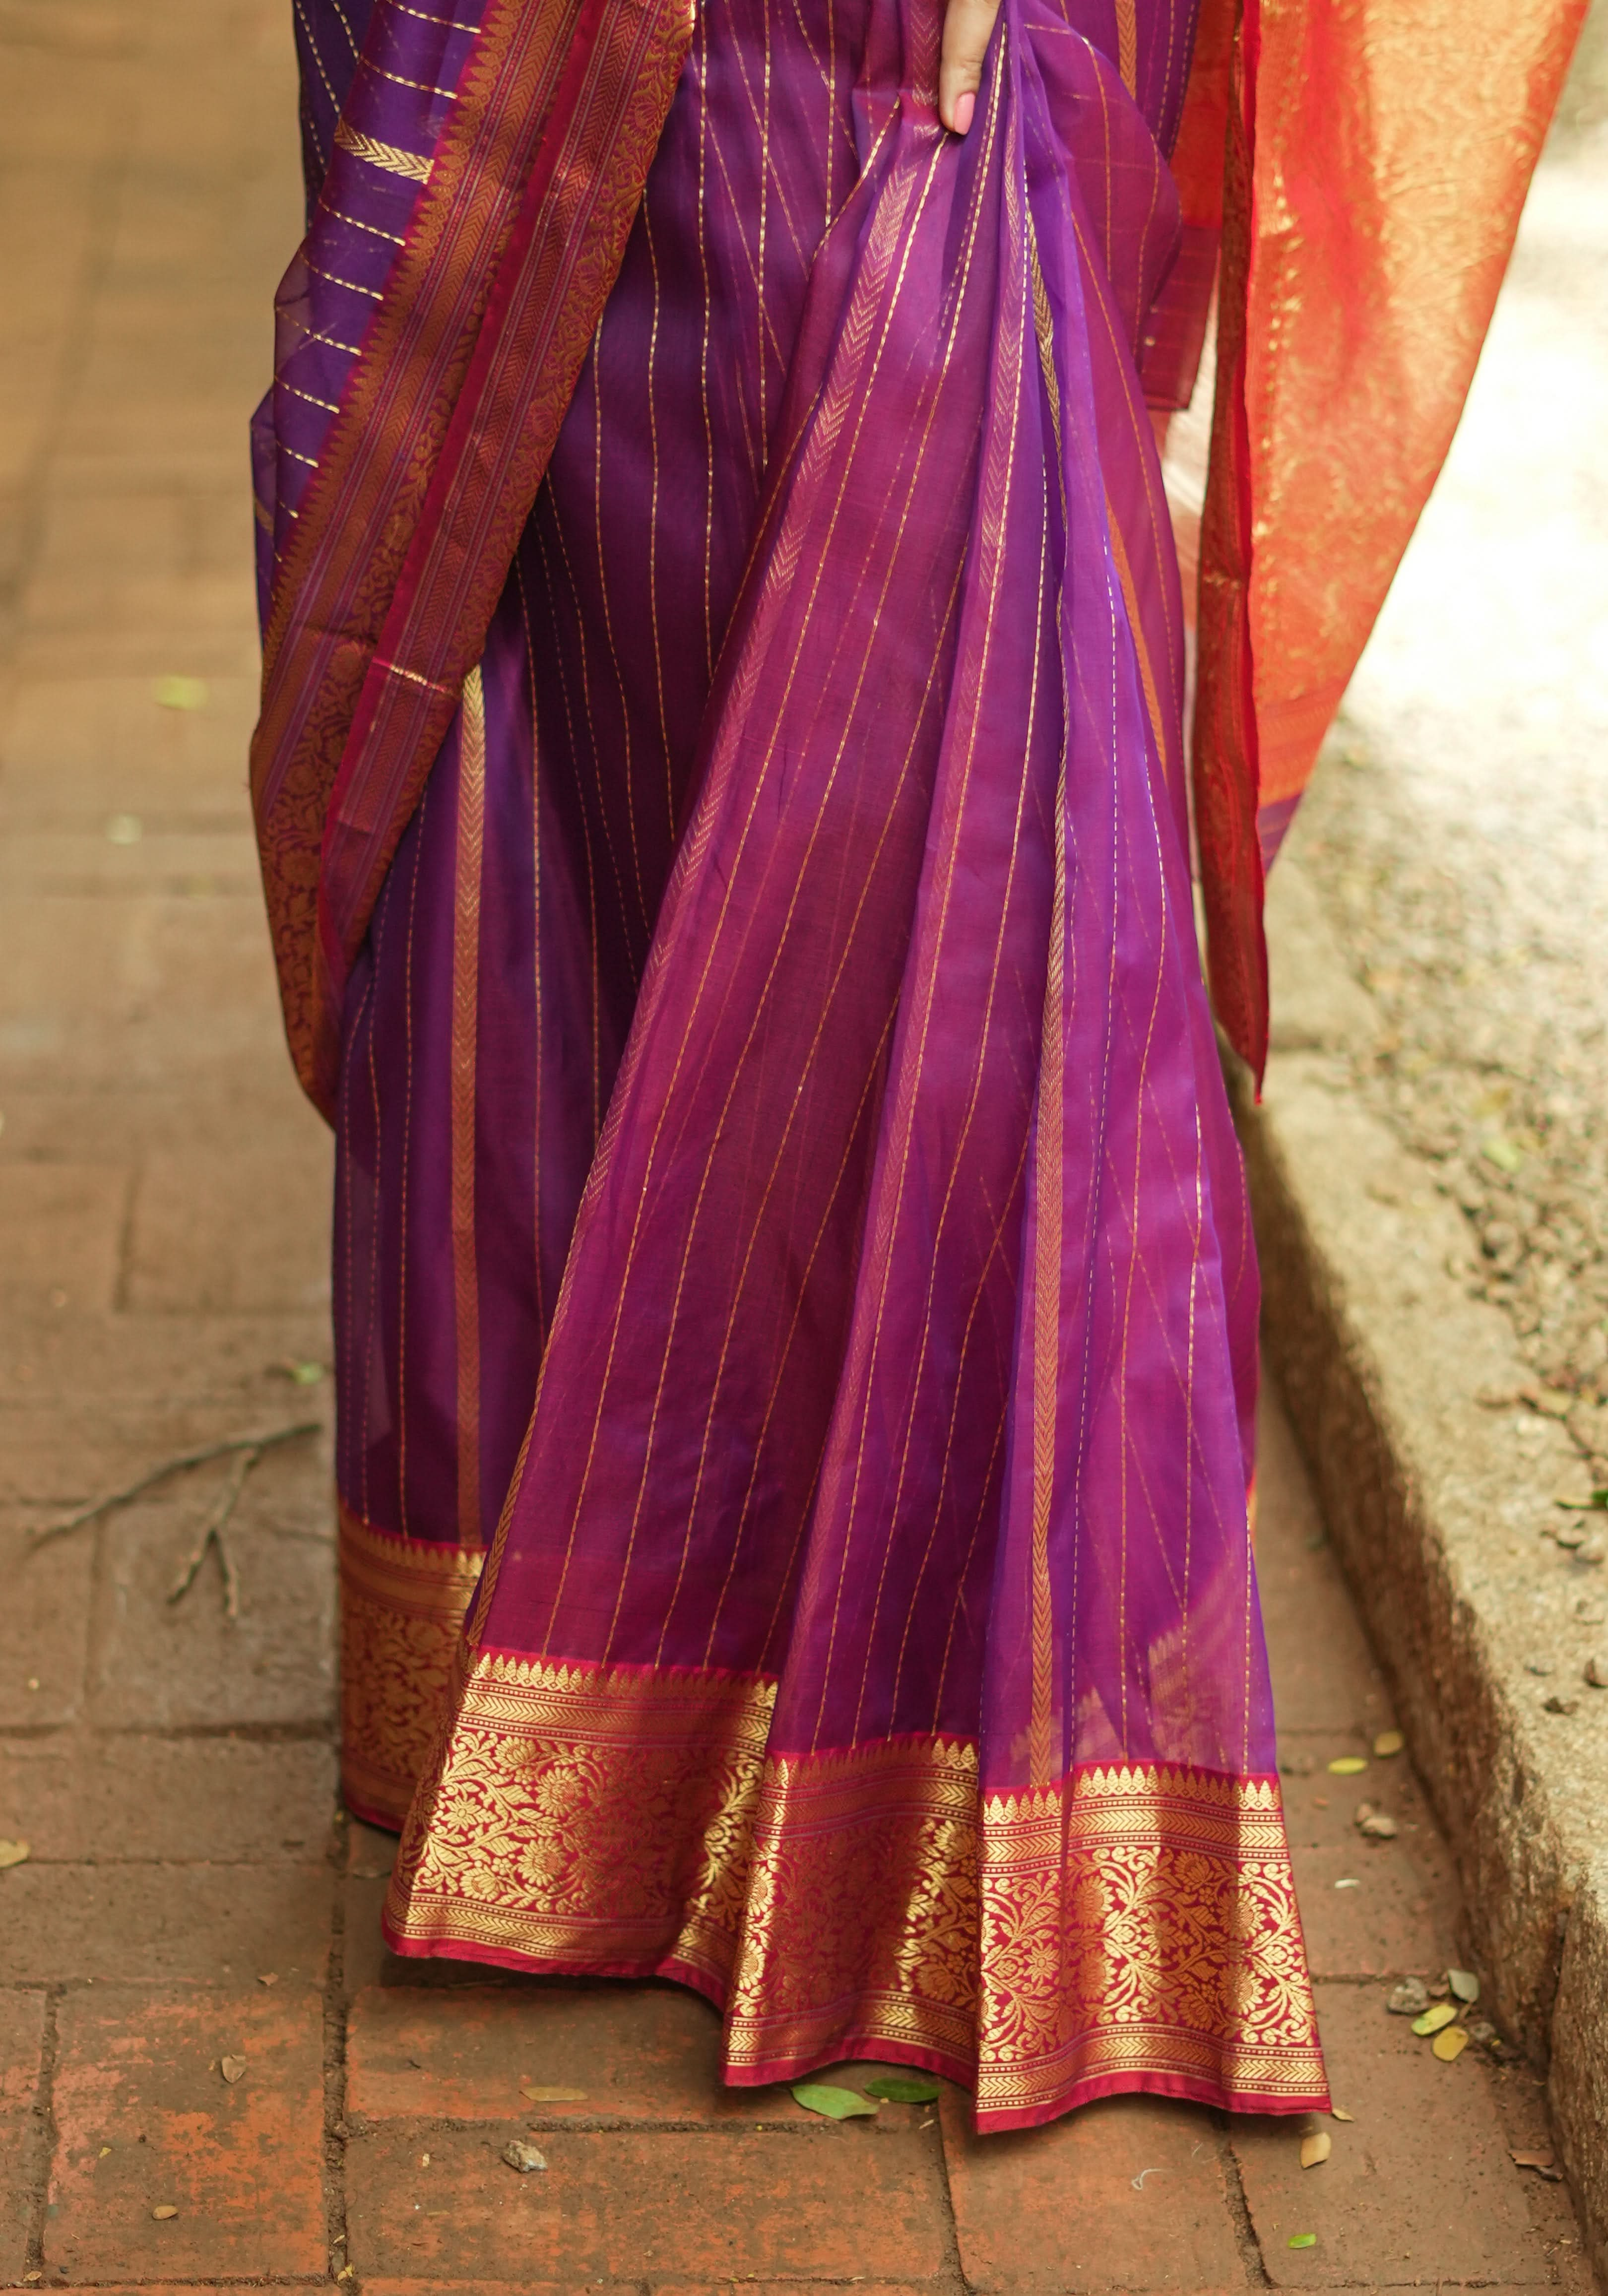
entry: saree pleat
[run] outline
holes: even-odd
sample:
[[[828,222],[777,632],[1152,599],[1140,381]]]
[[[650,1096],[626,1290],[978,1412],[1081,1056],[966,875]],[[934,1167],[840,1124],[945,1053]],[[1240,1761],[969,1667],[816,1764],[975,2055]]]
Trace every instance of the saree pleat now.
[[[971,135],[946,137],[933,111],[939,12],[924,0],[716,0],[701,11],[632,234],[437,757],[395,821],[375,898],[338,990],[336,1298],[346,1787],[355,1808],[405,1830],[385,1923],[395,1949],[532,1968],[676,1976],[720,2005],[728,2079],[763,2083],[857,2051],[936,2068],[975,2087],[980,2127],[1026,2125],[1124,2087],[1286,2112],[1325,2101],[1281,1811],[1247,1517],[1258,1292],[1243,1180],[1194,947],[1182,733],[1183,608],[1140,371],[1180,256],[1180,206],[1164,157],[1189,77],[1191,8],[1006,0]],[[372,258],[373,333],[349,323],[318,217],[285,308],[281,405],[262,429],[266,586],[282,597],[331,414],[378,353],[398,237]],[[411,16],[377,0],[363,48],[414,93],[347,98],[320,201],[329,233],[402,209],[394,154],[423,152],[430,73],[401,68]]]

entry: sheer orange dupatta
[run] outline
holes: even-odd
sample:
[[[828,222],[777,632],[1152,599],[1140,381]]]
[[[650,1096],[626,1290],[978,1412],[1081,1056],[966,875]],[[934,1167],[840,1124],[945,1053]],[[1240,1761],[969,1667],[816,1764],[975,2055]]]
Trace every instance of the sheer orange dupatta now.
[[[1201,548],[1194,772],[1212,996],[1227,1037],[1259,1079],[1268,1051],[1268,983],[1261,916],[1264,878],[1452,439],[1510,253],[1525,193],[1584,14],[1585,0],[1244,0],[1235,33],[1235,0],[1203,0],[1194,69],[1176,160],[1186,217],[1222,223],[1216,405]]]

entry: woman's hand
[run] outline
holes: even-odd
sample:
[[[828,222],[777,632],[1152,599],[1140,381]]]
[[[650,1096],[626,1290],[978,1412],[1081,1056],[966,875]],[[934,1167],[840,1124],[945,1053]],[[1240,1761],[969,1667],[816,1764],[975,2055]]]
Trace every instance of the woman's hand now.
[[[964,136],[971,127],[985,54],[997,14],[999,0],[947,0],[943,30],[939,88],[939,114],[944,127],[954,133]]]

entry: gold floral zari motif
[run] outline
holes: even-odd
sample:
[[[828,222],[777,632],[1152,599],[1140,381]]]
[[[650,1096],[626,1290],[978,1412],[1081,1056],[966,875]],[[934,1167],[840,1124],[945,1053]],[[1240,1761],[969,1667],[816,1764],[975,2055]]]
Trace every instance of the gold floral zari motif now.
[[[696,1671],[606,1669],[483,1654],[473,1662],[436,1781],[411,1810],[386,1915],[398,1949],[621,1973],[647,1973],[667,1965],[712,1993],[722,1989],[742,1910],[752,1809],[763,1761],[775,1686],[759,1679]]]
[[[1265,2111],[1294,2110],[1327,2101],[1277,1781],[1140,1764],[1091,1767],[1046,1791],[986,1799],[981,1815],[978,2104],[980,2119],[995,2112],[1030,2121],[1046,2117],[1071,2088],[1087,2095],[1140,2086]]]
[[[1261,2110],[1298,2110],[1325,2102],[1325,2090],[1276,1782],[1144,1764],[1083,1768],[1051,1788],[1010,1797],[980,1793],[976,1749],[964,1741],[915,1735],[819,1755],[767,1752],[775,1685],[759,1677],[550,1662],[485,1652],[472,1660],[436,1772],[412,1810],[387,1909],[387,1934],[402,1953],[460,1955],[513,1965],[681,1977],[725,2006],[727,2078],[761,2083],[866,2049],[931,2065],[976,2087],[981,2126],[1026,2125],[1104,2091],[1143,2087]]]
[[[342,1780],[347,1800],[358,1815],[384,1825],[399,1828],[443,1715],[462,1626],[484,1559],[478,1552],[378,1532],[343,1505],[340,1510],[342,1743]]]

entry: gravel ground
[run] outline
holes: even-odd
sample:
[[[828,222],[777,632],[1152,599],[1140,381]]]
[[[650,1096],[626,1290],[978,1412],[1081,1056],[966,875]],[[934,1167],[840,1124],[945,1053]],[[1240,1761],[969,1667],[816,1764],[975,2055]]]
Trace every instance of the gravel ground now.
[[[1467,1288],[1506,1309],[1536,1378],[1526,1399],[1561,1417],[1608,1480],[1608,9],[1598,0],[1557,130],[1535,178],[1511,271],[1451,455],[1354,682],[1289,844],[1317,887],[1354,972],[1376,999],[1383,1027],[1373,1048],[1351,1062],[1355,1088],[1391,1121],[1468,1216]]]

